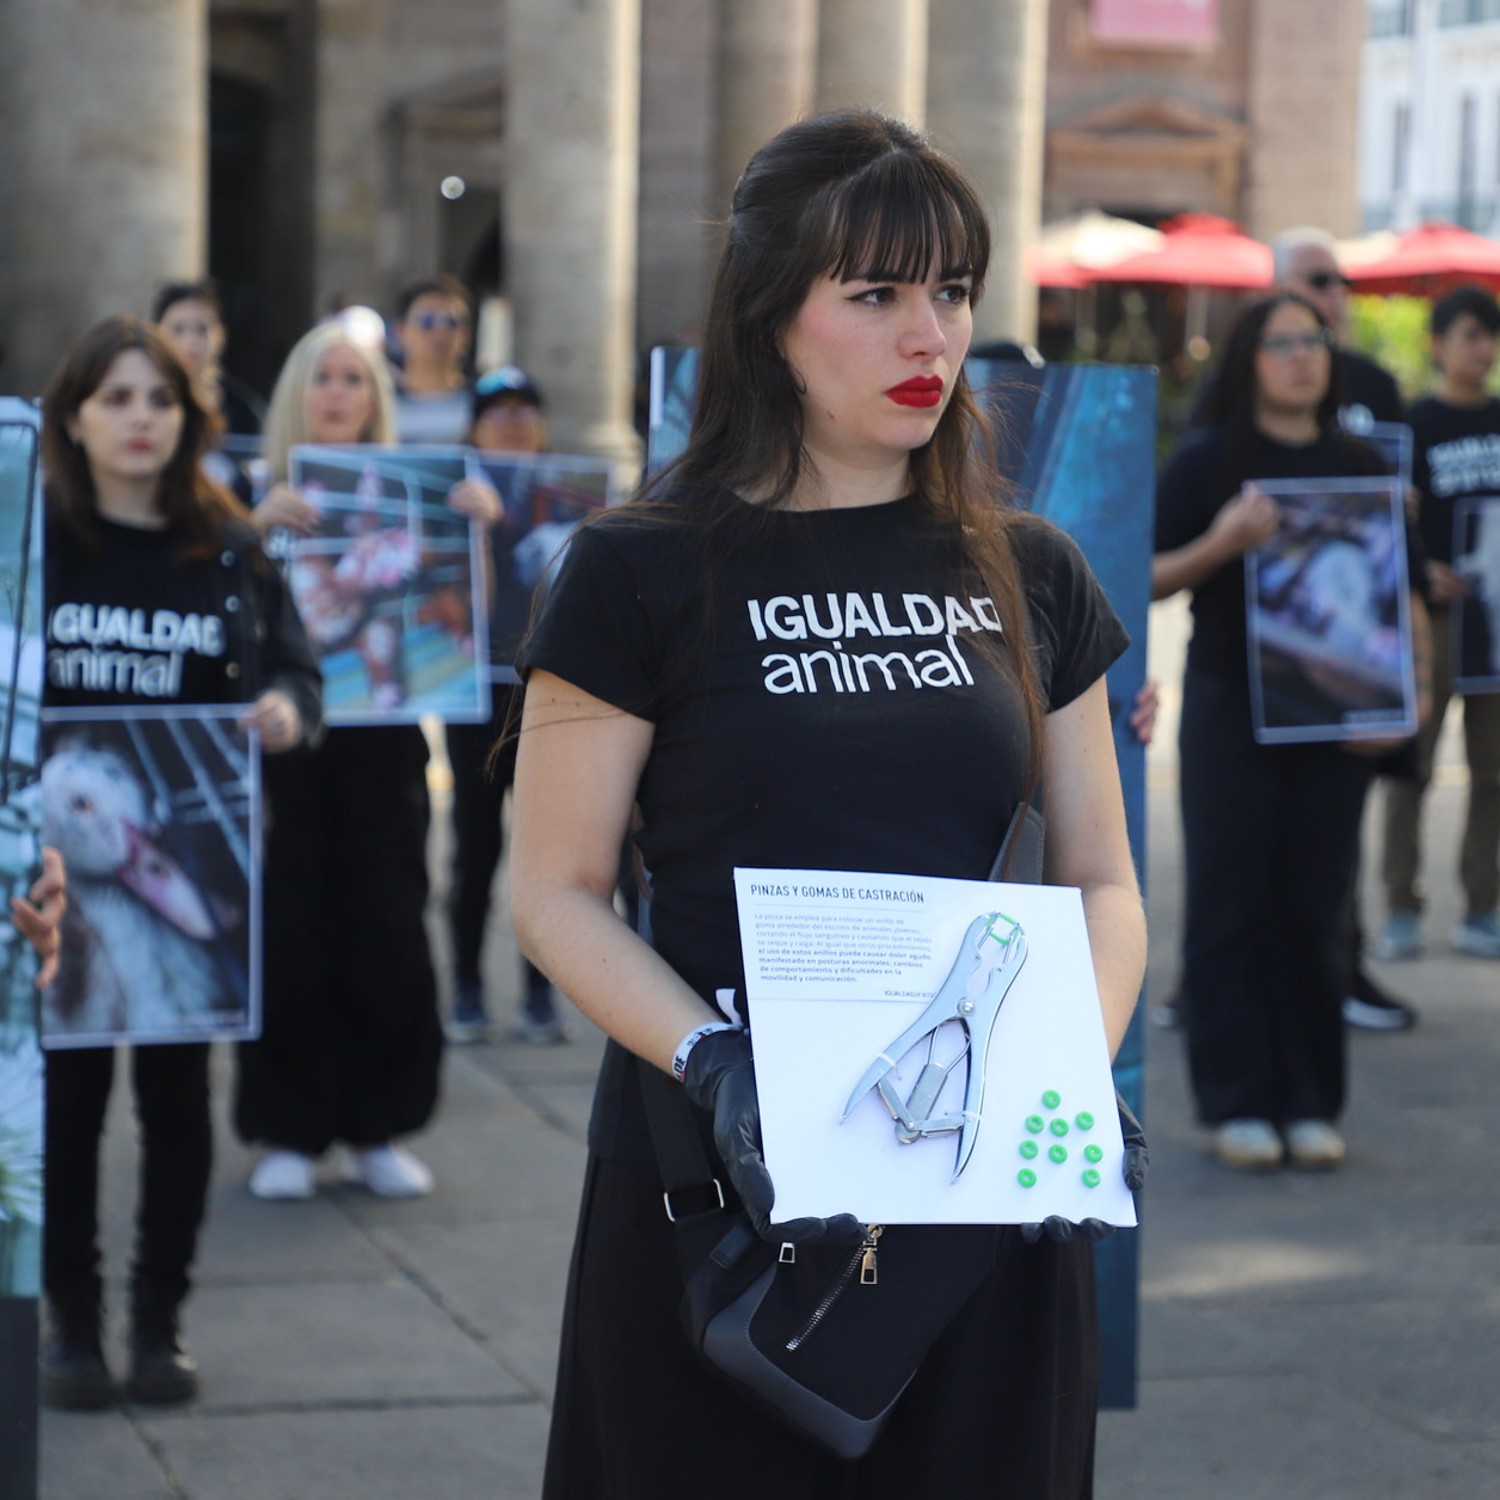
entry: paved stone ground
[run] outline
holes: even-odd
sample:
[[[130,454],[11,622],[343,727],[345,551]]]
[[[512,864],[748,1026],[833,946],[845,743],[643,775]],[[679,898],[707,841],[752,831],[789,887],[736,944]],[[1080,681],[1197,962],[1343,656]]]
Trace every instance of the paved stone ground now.
[[[1491,1175],[1500,1125],[1500,966],[1451,956],[1442,945],[1458,912],[1448,856],[1464,793],[1450,752],[1431,806],[1432,954],[1380,972],[1423,1007],[1415,1033],[1352,1038],[1351,1161],[1337,1176],[1234,1177],[1207,1160],[1187,1103],[1177,1035],[1150,1036],[1147,1122],[1154,1154],[1144,1238],[1142,1389],[1139,1410],[1102,1416],[1097,1493],[1104,1500],[1477,1500],[1500,1492],[1500,1408],[1495,1399],[1496,1348],[1500,1346],[1500,1198]],[[438,1173],[439,1191],[422,1203],[386,1204],[334,1181],[310,1204],[255,1203],[243,1189],[251,1160],[222,1128],[212,1210],[187,1326],[203,1368],[203,1400],[181,1412],[44,1415],[42,1493],[50,1500],[529,1500],[538,1493],[556,1336],[598,1034],[581,1021],[575,1046],[543,1050],[507,1043],[450,1052],[443,1112],[417,1148]],[[1169,691],[1150,779],[1152,994],[1159,997],[1173,980],[1181,888],[1171,744],[1176,695]],[[135,1186],[128,1100],[117,1099],[107,1143],[106,1236],[116,1304]],[[1181,615],[1158,609],[1154,668],[1165,684],[1176,681]],[[498,993],[515,997],[514,956],[502,931],[488,957]]]

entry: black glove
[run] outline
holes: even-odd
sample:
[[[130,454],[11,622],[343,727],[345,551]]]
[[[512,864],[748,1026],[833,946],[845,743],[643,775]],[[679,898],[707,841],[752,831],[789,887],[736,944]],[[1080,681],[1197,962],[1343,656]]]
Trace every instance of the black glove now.
[[[1139,1194],[1144,1186],[1149,1166],[1149,1151],[1141,1125],[1116,1089],[1116,1101],[1123,1143],[1122,1176],[1126,1186],[1134,1194]],[[1057,1243],[1067,1243],[1077,1232],[1096,1242],[1112,1235],[1116,1227],[1092,1217],[1077,1223],[1053,1215],[1040,1223],[1023,1223],[1019,1227],[1023,1240],[1029,1244],[1035,1244],[1045,1236]]]
[[[802,1218],[773,1226],[770,1217],[776,1192],[764,1162],[752,1050],[748,1036],[743,1031],[718,1031],[702,1037],[688,1052],[683,1081],[689,1100],[712,1115],[715,1144],[731,1182],[758,1235],[765,1240],[805,1243],[826,1238],[860,1238],[864,1230],[854,1215],[840,1215],[830,1219]]]

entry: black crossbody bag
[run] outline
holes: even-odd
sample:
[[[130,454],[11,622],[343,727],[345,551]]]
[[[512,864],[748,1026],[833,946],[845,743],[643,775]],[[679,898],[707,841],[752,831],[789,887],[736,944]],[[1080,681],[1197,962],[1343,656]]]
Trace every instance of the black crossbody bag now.
[[[709,1366],[769,1415],[847,1461],[868,1452],[924,1357],[993,1269],[1002,1230],[999,1226],[943,1225],[870,1226],[863,1242],[779,1246],[760,1238],[711,1164],[700,1133],[698,1113],[678,1084],[657,1069],[642,1066],[638,1073],[686,1287],[680,1312],[689,1341]],[[1023,806],[1013,818],[988,878],[1041,883],[1044,821],[1035,806]]]

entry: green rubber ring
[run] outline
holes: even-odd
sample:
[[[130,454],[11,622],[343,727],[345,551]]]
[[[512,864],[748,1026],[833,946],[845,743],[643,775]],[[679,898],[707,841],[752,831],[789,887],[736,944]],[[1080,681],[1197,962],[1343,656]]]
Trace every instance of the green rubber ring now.
[[[1042,1103],[1049,1110],[1056,1109],[1059,1105],[1061,1101],[1061,1096],[1056,1090],[1048,1090],[1042,1094]]]
[[[1059,1144],[1055,1144],[1049,1149],[1048,1156],[1055,1163],[1062,1164],[1067,1160],[1068,1156],[1067,1148]]]
[[[1022,1157],[1028,1160],[1033,1159],[1039,1154],[1039,1145],[1034,1141],[1027,1139],[1020,1143],[1019,1150]]]
[[[1030,1188],[1034,1186],[1037,1180],[1035,1172],[1028,1168],[1022,1168],[1018,1174],[1017,1179],[1020,1185],[1024,1188]]]
[[[1085,1111],[1079,1113],[1075,1118],[1075,1125],[1081,1131],[1087,1131],[1092,1129],[1095,1123],[1094,1117],[1090,1112]]]
[[[1034,1134],[1042,1133],[1045,1123],[1041,1116],[1037,1115],[1032,1115],[1027,1117],[1025,1124],[1028,1131]]]
[[[1054,1118],[1050,1123],[1050,1130],[1053,1135],[1060,1137],[1066,1136],[1069,1132],[1069,1126],[1066,1120],[1059,1118]]]
[[[1082,1180],[1085,1186],[1089,1188],[1095,1188],[1100,1184],[1101,1178],[1099,1172],[1091,1168],[1087,1168],[1082,1174]]]
[[[1085,1148],[1084,1153],[1085,1158],[1091,1162],[1096,1163],[1102,1160],[1104,1153],[1102,1148],[1094,1144],[1090,1144]]]

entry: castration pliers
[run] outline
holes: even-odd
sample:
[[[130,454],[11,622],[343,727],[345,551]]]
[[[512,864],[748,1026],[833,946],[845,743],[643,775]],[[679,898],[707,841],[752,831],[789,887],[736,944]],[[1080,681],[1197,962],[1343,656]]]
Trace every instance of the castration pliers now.
[[[874,1087],[895,1119],[897,1139],[907,1145],[932,1134],[960,1132],[954,1180],[964,1171],[977,1139],[983,1101],[985,1060],[1000,1007],[1026,960],[1027,944],[1024,928],[1002,912],[978,915],[968,927],[949,975],[921,1015],[876,1058],[854,1089],[840,1119],[846,1120],[866,1093]],[[927,1036],[929,1053],[908,1098],[903,1102],[889,1075],[898,1067],[901,1058]],[[953,1068],[966,1059],[967,1077],[962,1112],[935,1116],[931,1113]],[[938,1064],[934,1057],[938,1032],[950,1022],[956,1023],[962,1033],[962,1047],[950,1061]]]

